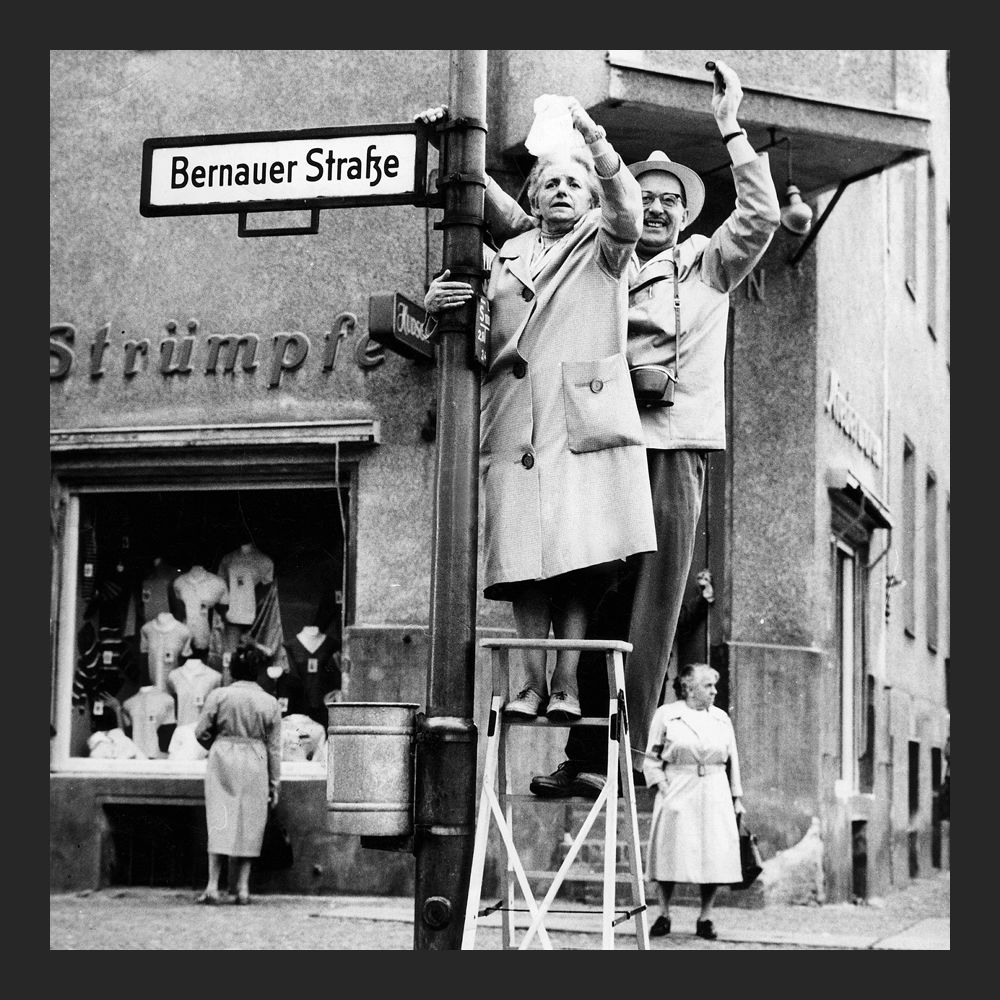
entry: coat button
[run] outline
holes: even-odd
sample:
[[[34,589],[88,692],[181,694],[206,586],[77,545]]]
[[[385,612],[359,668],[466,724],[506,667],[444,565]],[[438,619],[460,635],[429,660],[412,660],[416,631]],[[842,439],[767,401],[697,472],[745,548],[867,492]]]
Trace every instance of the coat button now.
[[[513,364],[512,369],[513,376],[518,379],[522,379],[526,375],[527,367],[525,362],[519,360]]]
[[[533,299],[534,295],[533,291],[527,288],[522,290],[521,295],[524,301],[529,302]]]
[[[531,454],[525,453],[522,457],[521,462],[524,468],[529,470],[533,467],[534,463],[534,459]]]
[[[604,385],[603,380],[596,378],[590,382],[590,387],[593,393],[599,393],[603,389]]]

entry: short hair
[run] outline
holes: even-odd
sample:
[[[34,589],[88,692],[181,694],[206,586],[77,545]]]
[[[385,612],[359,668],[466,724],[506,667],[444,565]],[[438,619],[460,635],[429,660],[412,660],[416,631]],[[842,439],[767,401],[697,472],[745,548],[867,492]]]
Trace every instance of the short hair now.
[[[715,676],[717,682],[721,674],[707,663],[688,663],[681,666],[672,683],[673,689],[678,699],[682,700],[686,698],[692,684],[695,671],[699,668],[704,668],[711,671]]]
[[[543,170],[554,162],[563,159],[568,158],[580,164],[584,168],[587,182],[592,198],[592,207],[599,207],[601,190],[592,156],[588,150],[581,148],[568,150],[557,153],[547,153],[540,156],[532,167],[527,180],[527,195],[531,214],[538,218],[535,208],[535,202],[538,191]]]
[[[230,665],[230,675],[233,680],[256,680],[260,669],[265,665],[266,659],[264,654],[255,644],[241,646],[232,655]]]

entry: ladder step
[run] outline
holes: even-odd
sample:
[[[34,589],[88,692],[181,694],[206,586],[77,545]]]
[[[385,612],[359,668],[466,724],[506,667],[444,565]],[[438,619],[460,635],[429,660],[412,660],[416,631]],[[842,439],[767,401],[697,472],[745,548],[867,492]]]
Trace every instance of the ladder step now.
[[[594,800],[585,796],[556,796],[550,797],[538,796],[531,793],[517,793],[505,794],[497,791],[497,796],[502,804],[504,800],[511,801],[530,801],[535,803],[544,804],[564,805],[569,804],[582,808],[586,806],[585,812],[589,812],[589,808],[593,805]]]
[[[586,872],[574,873],[572,869],[563,879],[563,883],[603,883],[604,879],[603,873],[595,872]],[[531,870],[526,870],[525,875],[530,880],[551,879],[555,877],[557,871]],[[614,877],[614,882],[622,884],[630,884],[632,879],[631,872],[617,872]]]
[[[553,721],[544,716],[532,718],[501,713],[502,722],[503,726],[520,726],[540,728],[557,728],[588,727],[607,727],[609,723],[608,717],[584,717],[571,721]]]

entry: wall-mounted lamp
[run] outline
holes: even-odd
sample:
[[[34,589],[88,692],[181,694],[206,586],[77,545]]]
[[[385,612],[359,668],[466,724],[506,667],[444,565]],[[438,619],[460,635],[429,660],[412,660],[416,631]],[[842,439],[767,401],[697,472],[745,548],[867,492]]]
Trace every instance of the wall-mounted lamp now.
[[[778,141],[786,143],[787,159],[787,184],[785,193],[788,203],[781,208],[780,217],[781,224],[792,233],[801,236],[807,234],[812,226],[813,216],[813,209],[802,200],[800,191],[793,181],[792,177],[791,156],[791,139],[787,136]]]

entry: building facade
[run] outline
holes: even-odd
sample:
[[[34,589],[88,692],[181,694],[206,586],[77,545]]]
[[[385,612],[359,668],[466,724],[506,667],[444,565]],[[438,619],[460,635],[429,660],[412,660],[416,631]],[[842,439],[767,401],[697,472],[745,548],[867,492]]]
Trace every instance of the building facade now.
[[[386,349],[369,336],[369,296],[397,293],[418,304],[440,262],[439,209],[411,204],[326,210],[313,235],[241,237],[232,213],[150,218],[139,213],[142,146],[148,138],[404,123],[448,95],[448,51],[263,51],[89,50],[51,52],[50,295],[51,617],[50,886],[62,890],[113,884],[194,885],[204,862],[203,765],[182,738],[196,704],[181,698],[178,670],[188,647],[222,683],[234,644],[249,637],[266,645],[290,677],[282,808],[296,848],[293,870],[257,876],[264,891],[412,893],[412,856],[362,849],[356,837],[330,832],[326,812],[325,699],[425,702],[437,368]],[[728,451],[712,455],[696,564],[713,569],[718,601],[678,655],[715,663],[740,744],[747,800],[766,858],[794,849],[817,825],[823,850],[818,899],[868,898],[947,861],[947,823],[937,805],[948,752],[950,429],[948,56],[944,51],[820,51],[500,50],[489,52],[487,171],[516,196],[532,163],[523,145],[539,93],[574,93],[629,163],[658,148],[704,174],[709,194],[697,231],[710,232],[732,210],[733,186],[711,114],[706,58],[724,58],[740,73],[746,94],[740,118],[756,148],[767,148],[779,196],[793,177],[816,216],[806,237],[780,229],[755,273],[732,296],[727,366]],[[479,636],[509,632],[509,606],[480,601]],[[523,761],[527,773],[557,764],[561,749],[537,743]],[[488,667],[478,664],[477,724],[488,703]],[[284,217],[255,214],[262,229]]]

